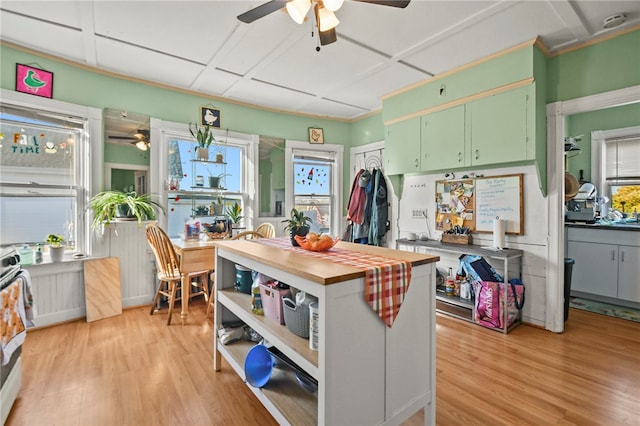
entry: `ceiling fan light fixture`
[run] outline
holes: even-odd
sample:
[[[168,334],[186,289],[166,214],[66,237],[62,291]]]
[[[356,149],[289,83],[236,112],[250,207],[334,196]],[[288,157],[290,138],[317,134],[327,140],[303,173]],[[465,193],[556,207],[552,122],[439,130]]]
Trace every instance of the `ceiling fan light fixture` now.
[[[311,7],[311,0],[292,0],[286,3],[286,8],[289,15],[297,24],[302,24],[306,15]]]
[[[135,145],[139,150],[143,151],[147,151],[148,147],[148,145],[146,141],[144,140],[139,140]]]
[[[336,27],[339,23],[339,21],[334,13],[324,7],[319,7],[318,12],[318,21],[319,31],[322,32],[328,31]]]
[[[339,10],[342,6],[344,2],[344,0],[323,0],[323,4],[325,8],[332,12]]]

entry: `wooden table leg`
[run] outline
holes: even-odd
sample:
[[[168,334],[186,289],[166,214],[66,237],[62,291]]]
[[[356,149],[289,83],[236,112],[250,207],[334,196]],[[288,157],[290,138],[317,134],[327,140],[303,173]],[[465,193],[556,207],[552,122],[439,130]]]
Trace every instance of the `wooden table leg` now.
[[[183,326],[186,323],[188,314],[188,306],[190,295],[190,288],[191,284],[190,282],[190,278],[188,274],[183,274],[181,281],[181,321]]]

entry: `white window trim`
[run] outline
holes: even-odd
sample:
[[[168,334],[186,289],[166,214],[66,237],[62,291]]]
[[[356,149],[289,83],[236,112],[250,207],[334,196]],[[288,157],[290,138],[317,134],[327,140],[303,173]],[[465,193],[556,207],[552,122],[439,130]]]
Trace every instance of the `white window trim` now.
[[[291,140],[285,140],[285,206],[283,214],[286,219],[290,216],[290,212],[294,205],[293,170],[293,150],[298,149],[307,151],[326,152],[335,152],[334,173],[332,177],[332,188],[331,193],[334,203],[332,207],[331,220],[330,227],[334,236],[338,236],[342,235],[343,227],[342,215],[343,207],[343,158],[344,146],[335,144],[312,145],[307,142]]]
[[[78,239],[75,249],[91,255],[93,250],[91,243],[90,215],[85,214],[91,195],[101,191],[102,185],[101,172],[103,168],[103,154],[102,109],[79,105],[51,99],[44,98],[4,89],[0,89],[0,98],[3,104],[29,109],[37,109],[48,112],[79,117],[87,120],[87,136],[90,146],[78,153],[78,175],[85,184],[86,191],[79,197],[78,206],[78,220],[83,225],[77,227],[78,233]]]

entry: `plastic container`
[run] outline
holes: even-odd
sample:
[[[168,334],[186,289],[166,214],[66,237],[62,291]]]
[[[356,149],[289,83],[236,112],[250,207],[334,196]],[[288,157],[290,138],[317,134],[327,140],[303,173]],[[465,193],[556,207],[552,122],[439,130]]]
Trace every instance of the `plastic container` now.
[[[284,307],[284,317],[287,328],[293,333],[304,338],[309,338],[309,319],[310,317],[308,304],[297,304],[291,299],[287,297],[282,299]]]
[[[185,240],[200,240],[200,235],[201,225],[200,221],[193,218],[189,218],[185,224],[185,229],[184,236]]]
[[[236,279],[234,287],[235,287],[237,291],[247,294],[251,294],[251,290],[253,282],[252,274],[252,270],[237,264],[235,265],[236,271]]]
[[[279,323],[279,324],[283,325],[285,324],[283,308],[283,297],[290,297],[290,289],[281,289],[275,286],[260,284],[260,292],[262,303],[264,316]]]
[[[319,345],[319,309],[318,302],[314,302],[309,304],[309,311],[310,315],[309,322],[310,335],[309,340],[309,346],[311,350],[318,351]]]
[[[21,248],[19,252],[20,258],[20,264],[24,266],[33,264],[33,251],[26,245]]]

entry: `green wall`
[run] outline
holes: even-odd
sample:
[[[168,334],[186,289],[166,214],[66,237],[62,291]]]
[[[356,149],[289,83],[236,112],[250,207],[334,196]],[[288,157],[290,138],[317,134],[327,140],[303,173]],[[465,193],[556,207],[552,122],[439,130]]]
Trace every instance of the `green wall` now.
[[[633,86],[640,84],[640,29],[605,41],[551,58],[548,62],[547,103],[562,101],[610,91]]]
[[[581,141],[577,142],[577,146],[582,149],[579,154],[569,153],[567,156],[567,171],[578,178],[580,169],[584,170],[584,177],[586,181],[591,181],[591,132],[601,130],[609,130],[636,126],[640,126],[640,103],[573,115],[567,120],[567,125],[568,135],[573,137],[582,136]]]

